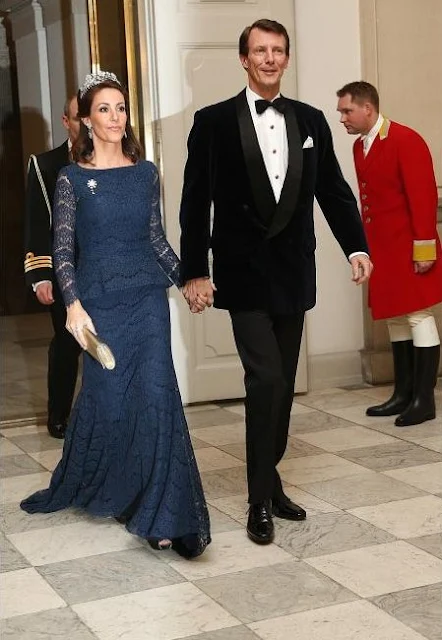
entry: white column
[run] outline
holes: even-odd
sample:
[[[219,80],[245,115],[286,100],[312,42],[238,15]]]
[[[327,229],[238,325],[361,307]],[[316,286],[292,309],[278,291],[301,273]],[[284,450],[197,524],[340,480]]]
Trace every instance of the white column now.
[[[344,175],[355,191],[356,186],[351,148],[353,141],[340,124],[336,106],[337,102],[336,91],[347,82],[360,79],[361,71],[359,16],[359,3],[354,0],[341,0],[334,2],[327,0],[295,0],[295,39],[292,56],[292,64],[296,64],[298,99],[313,105],[323,111],[331,127],[336,150]],[[362,290],[350,282],[350,267],[331,232],[318,206],[315,213],[317,244],[317,277],[318,303],[314,310],[307,314],[307,338],[309,362],[309,377],[312,388],[332,385],[358,382],[361,375],[361,365],[359,351],[364,345]]]
[[[51,102],[46,41],[46,34],[43,24],[42,10],[39,2],[35,0],[26,0],[19,2],[11,3],[9,16],[12,27],[12,34],[16,50],[19,100],[20,104],[23,156],[26,165],[30,154],[46,150],[52,147],[52,129]]]
[[[74,83],[77,89],[82,84],[86,75],[90,73],[91,67],[88,14],[87,9],[87,0],[71,0],[71,28],[73,47],[73,51],[75,51],[74,67],[73,71],[74,77]]]
[[[50,85],[52,120],[51,126],[52,130],[53,146],[59,146],[66,138],[66,131],[62,125],[61,118],[65,101],[68,96],[73,90],[73,83],[68,76],[71,68],[72,46],[70,34],[69,13],[66,12],[66,5],[63,6],[61,0],[39,0],[43,13],[43,23],[46,30],[46,35],[48,66],[48,70]],[[72,84],[72,89],[68,86]]]

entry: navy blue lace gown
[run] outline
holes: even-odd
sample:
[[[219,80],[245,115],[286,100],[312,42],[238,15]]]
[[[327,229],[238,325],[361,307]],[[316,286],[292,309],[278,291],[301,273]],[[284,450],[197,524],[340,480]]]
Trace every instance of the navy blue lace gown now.
[[[63,169],[59,175],[54,203],[54,258],[56,273],[67,306],[78,299],[91,317],[97,332],[110,346],[116,358],[115,370],[105,370],[85,352],[82,386],[71,415],[61,460],[54,472],[48,489],[34,493],[20,504],[28,512],[51,512],[70,507],[82,508],[93,515],[125,518],[127,530],[144,538],[171,539],[176,550],[187,558],[200,555],[210,541],[208,512],[182,406],[171,355],[169,307],[166,288],[179,283],[179,261],[164,236],[160,217],[158,172],[151,162],[141,161],[135,165],[105,170],[86,169],[74,164]]]

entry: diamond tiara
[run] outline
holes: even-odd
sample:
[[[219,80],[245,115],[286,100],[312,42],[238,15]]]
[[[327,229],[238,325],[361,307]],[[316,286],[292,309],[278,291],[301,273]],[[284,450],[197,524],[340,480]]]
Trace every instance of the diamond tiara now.
[[[87,75],[83,84],[79,89],[79,93],[80,99],[94,86],[98,85],[106,81],[112,81],[117,83],[121,85],[117,77],[113,72],[103,71],[98,71],[98,72]]]

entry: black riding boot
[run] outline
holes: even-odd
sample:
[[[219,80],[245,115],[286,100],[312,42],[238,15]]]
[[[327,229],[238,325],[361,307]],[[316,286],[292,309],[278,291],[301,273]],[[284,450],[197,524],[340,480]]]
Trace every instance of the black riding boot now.
[[[413,343],[411,339],[404,341],[400,341],[392,342],[392,348],[394,368],[394,391],[392,397],[382,404],[369,407],[366,411],[366,415],[371,416],[378,417],[395,415],[399,414],[407,408],[412,398],[413,388]]]
[[[435,418],[436,413],[435,406],[434,388],[436,384],[440,355],[440,345],[429,347],[414,347],[414,372],[413,395],[412,401],[406,409],[396,418],[395,425],[400,427],[407,426],[416,425]]]

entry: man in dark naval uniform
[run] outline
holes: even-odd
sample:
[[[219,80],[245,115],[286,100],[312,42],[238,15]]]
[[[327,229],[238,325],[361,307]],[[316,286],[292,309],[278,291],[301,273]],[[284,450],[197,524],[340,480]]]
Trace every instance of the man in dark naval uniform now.
[[[249,511],[247,533],[254,542],[264,544],[272,542],[274,535],[272,516],[293,520],[305,519],[305,511],[285,496],[276,467],[285,452],[297,365],[305,312],[316,304],[313,204],[315,196],[352,269],[352,278],[358,285],[368,279],[372,267],[356,201],[342,174],[334,152],[330,130],[322,112],[306,104],[280,96],[280,82],[289,60],[289,38],[284,26],[272,20],[259,20],[241,34],[239,45],[240,62],[248,74],[248,87],[235,97],[197,111],[189,139],[180,215],[182,228],[181,255],[184,292],[191,306],[202,301],[213,302],[213,289],[209,277],[208,248],[213,252],[214,305],[230,312],[237,347],[245,372],[246,443]],[[212,233],[210,219],[212,202],[214,206]]]
[[[50,151],[37,155],[31,155],[28,168],[25,220],[25,254],[24,267],[26,284],[32,287],[39,302],[49,306],[54,330],[54,335],[49,346],[48,359],[48,414],[47,427],[50,435],[56,438],[63,438],[73,399],[78,369],[78,360],[81,349],[77,342],[65,328],[66,310],[56,280],[53,268],[52,251],[52,207],[57,177],[61,168],[69,164],[71,147],[79,132],[78,106],[76,97],[72,97],[66,101],[62,122],[68,133],[68,139],[60,146]]]

